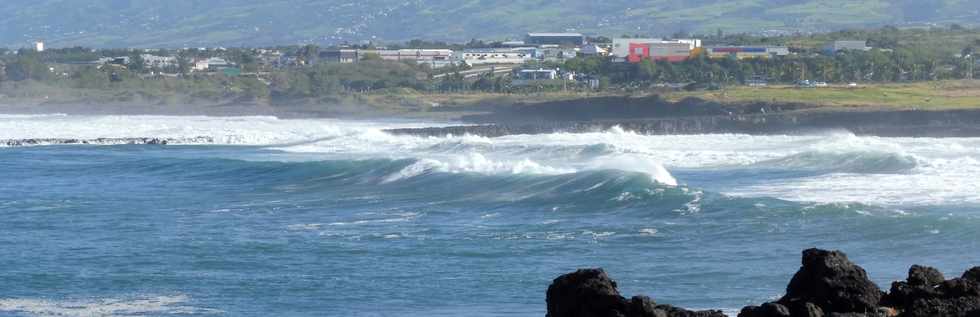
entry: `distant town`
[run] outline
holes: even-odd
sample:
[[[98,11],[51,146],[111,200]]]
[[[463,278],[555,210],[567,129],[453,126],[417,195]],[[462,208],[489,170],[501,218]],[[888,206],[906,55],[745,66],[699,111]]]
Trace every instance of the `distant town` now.
[[[556,91],[636,90],[657,89],[708,90],[726,86],[750,86],[789,85],[800,88],[841,87],[878,83],[974,79],[978,63],[974,53],[980,46],[980,31],[957,26],[947,28],[913,29],[888,28],[776,37],[720,33],[701,37],[680,35],[669,38],[591,36],[579,33],[528,33],[520,40],[486,42],[478,40],[457,44],[419,40],[387,45],[363,44],[324,47],[301,45],[262,48],[94,49],[79,47],[49,49],[41,40],[28,49],[0,49],[0,82],[40,82],[53,87],[80,89],[142,89],[147,95],[164,95],[167,91],[213,98],[242,95],[260,98],[317,98],[342,94],[408,89],[419,92],[446,92],[479,91],[501,93]],[[194,79],[200,87],[190,88],[170,83],[167,79]],[[7,90],[5,96],[30,98],[26,89]]]

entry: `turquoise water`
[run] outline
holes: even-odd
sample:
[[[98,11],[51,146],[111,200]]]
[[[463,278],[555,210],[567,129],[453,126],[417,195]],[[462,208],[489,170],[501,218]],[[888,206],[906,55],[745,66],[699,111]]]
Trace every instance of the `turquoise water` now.
[[[648,294],[660,302],[695,308],[719,308],[731,311],[778,296],[799,265],[799,251],[810,246],[845,250],[883,286],[902,277],[911,263],[933,265],[953,276],[980,262],[980,204],[975,189],[976,140],[867,139],[848,135],[755,138],[746,136],[648,137],[617,131],[578,135],[526,136],[493,139],[469,137],[422,138],[389,136],[358,124],[323,138],[272,145],[103,145],[0,148],[0,316],[543,316],[545,289],[555,276],[582,267],[605,267],[626,294]],[[64,118],[12,118],[7,124],[32,121],[64,127]],[[637,157],[656,159],[663,166],[637,163]],[[224,128],[187,133],[240,133]],[[339,122],[305,122],[314,125],[345,126]],[[253,121],[240,131],[258,131]],[[152,130],[139,133],[178,133],[173,130]]]

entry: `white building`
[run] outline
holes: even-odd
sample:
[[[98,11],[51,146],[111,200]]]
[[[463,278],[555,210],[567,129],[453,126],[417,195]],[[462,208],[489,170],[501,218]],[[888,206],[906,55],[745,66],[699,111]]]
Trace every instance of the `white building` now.
[[[525,80],[529,81],[540,80],[553,80],[558,79],[558,71],[554,69],[524,69],[519,71],[515,74],[518,80]]]
[[[161,69],[178,66],[178,61],[177,57],[171,56],[159,56],[148,54],[140,54],[146,67],[151,68],[156,68]]]
[[[34,44],[34,48],[36,52],[41,52],[45,51],[45,43],[42,41],[36,41]]]
[[[207,59],[201,59],[194,62],[194,66],[192,67],[192,71],[198,71],[202,72],[226,68],[234,67],[234,64],[229,62],[222,58],[209,58]]]
[[[522,64],[533,59],[533,54],[521,49],[471,49],[463,51],[458,57],[461,62],[471,66],[479,65],[502,64]]]
[[[382,60],[391,61],[409,61],[418,64],[426,64],[433,68],[439,68],[453,65],[455,61],[453,57],[454,51],[447,49],[401,49],[399,50],[379,50],[375,52]]]
[[[833,54],[842,51],[847,50],[864,51],[868,51],[872,49],[871,47],[867,46],[867,41],[853,40],[840,40],[836,41],[833,41],[829,43],[824,47],[824,51],[829,54]]]
[[[547,61],[555,61],[560,62],[569,59],[577,57],[578,53],[576,48],[566,47],[560,47],[556,45],[543,45],[537,49],[534,57],[540,60]]]

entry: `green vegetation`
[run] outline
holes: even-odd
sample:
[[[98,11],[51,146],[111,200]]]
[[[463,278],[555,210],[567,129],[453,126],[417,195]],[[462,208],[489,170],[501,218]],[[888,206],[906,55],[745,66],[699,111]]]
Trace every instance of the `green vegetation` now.
[[[956,0],[683,0],[612,1],[572,0],[559,2],[537,1],[436,0],[424,1],[380,0],[349,1],[342,4],[334,0],[212,0],[208,1],[186,0],[154,1],[89,0],[83,5],[66,5],[64,0],[10,0],[0,3],[5,18],[0,20],[0,45],[23,46],[26,39],[39,38],[60,46],[81,45],[104,47],[158,47],[272,45],[290,43],[357,42],[364,40],[394,42],[417,38],[464,41],[474,37],[502,39],[533,31],[555,31],[572,30],[597,34],[648,34],[664,36],[679,32],[709,34],[720,28],[729,33],[774,30],[789,32],[817,32],[874,26],[940,23],[975,24],[980,18],[980,2]]]
[[[938,81],[906,84],[879,84],[853,87],[833,86],[824,88],[802,89],[789,86],[754,87],[733,87],[714,91],[674,92],[665,94],[668,100],[677,100],[692,97],[721,102],[767,102],[802,103],[838,107],[860,107],[865,106],[907,108],[930,110],[980,107],[980,81]]]

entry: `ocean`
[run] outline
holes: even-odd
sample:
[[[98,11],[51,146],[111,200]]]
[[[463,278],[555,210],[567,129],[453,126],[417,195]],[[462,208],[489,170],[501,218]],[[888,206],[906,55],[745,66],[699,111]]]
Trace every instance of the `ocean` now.
[[[435,137],[395,136],[383,129],[445,125],[439,122],[308,120],[244,117],[1,115],[0,140],[37,138],[84,139],[146,137],[172,139],[169,145],[127,145],[106,139],[101,144],[0,147],[0,316],[544,316],[546,289],[553,278],[578,268],[605,267],[625,295],[646,294],[658,302],[696,309],[722,309],[731,314],[744,306],[778,298],[800,263],[800,250],[812,247],[843,250],[886,290],[892,280],[904,279],[910,264],[927,264],[955,276],[980,262],[980,138],[879,138],[835,130],[806,135],[715,135],[647,136],[620,129],[573,134],[518,135],[492,138],[464,135]]]

